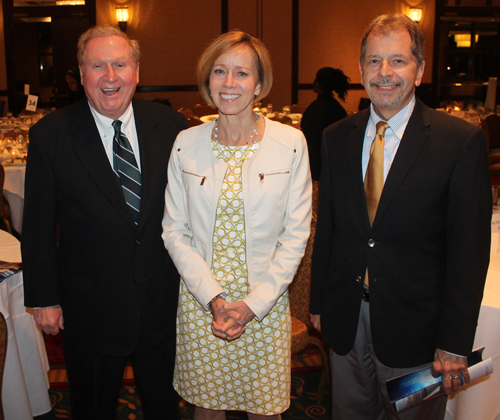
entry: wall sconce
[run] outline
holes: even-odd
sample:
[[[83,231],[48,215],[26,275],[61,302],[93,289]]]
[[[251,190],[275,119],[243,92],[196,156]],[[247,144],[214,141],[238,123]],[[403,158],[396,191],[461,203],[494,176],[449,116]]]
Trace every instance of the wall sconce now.
[[[409,12],[408,17],[413,21],[417,23],[418,23],[422,20],[423,12],[423,8],[413,7],[409,9]]]
[[[122,32],[126,32],[127,27],[127,23],[129,18],[128,6],[119,6],[115,8],[116,12],[116,15],[119,27]]]

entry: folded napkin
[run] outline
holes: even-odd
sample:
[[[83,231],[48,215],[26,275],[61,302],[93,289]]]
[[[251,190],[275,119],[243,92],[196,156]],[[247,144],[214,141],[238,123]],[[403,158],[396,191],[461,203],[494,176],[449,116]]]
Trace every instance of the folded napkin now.
[[[1,283],[8,277],[17,273],[22,270],[22,264],[20,263],[13,263],[2,261],[0,261],[0,283]]]

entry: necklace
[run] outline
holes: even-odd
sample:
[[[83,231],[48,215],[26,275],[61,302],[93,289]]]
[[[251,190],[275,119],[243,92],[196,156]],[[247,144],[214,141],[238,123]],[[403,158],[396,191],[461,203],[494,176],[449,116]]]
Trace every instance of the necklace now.
[[[259,117],[257,114],[254,114],[255,118],[255,125],[245,144],[247,145],[250,143],[256,143],[256,140],[253,139],[258,135],[258,126],[257,124]],[[219,118],[217,118],[215,122],[213,137],[215,141],[220,143],[219,140]]]

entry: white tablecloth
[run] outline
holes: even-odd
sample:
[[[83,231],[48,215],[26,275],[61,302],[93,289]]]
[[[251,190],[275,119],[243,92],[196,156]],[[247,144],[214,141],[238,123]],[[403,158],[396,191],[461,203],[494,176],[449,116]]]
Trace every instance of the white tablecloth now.
[[[49,368],[48,360],[42,335],[36,325],[32,316],[24,306],[24,296],[22,271],[5,279],[0,285],[0,310],[6,318],[8,333],[8,343],[2,391],[2,398],[5,420],[13,420],[30,419],[34,416],[45,414],[51,410],[51,406],[48,391],[49,385],[47,372]],[[0,260],[16,262],[21,260],[20,245],[17,239],[0,229]]]
[[[12,228],[21,234],[22,224],[24,201],[24,187],[26,164],[4,164],[5,174],[4,195],[9,203],[11,214],[12,224]]]
[[[483,359],[492,358],[494,371],[491,375],[467,386],[449,398],[445,420],[500,420],[500,253],[496,252],[491,257],[482,304],[480,312],[474,345],[474,349],[485,345]],[[495,213],[492,219],[492,233],[498,232],[500,225],[500,213]],[[492,240],[497,242],[498,236],[492,235]],[[497,248],[492,245],[492,249]]]

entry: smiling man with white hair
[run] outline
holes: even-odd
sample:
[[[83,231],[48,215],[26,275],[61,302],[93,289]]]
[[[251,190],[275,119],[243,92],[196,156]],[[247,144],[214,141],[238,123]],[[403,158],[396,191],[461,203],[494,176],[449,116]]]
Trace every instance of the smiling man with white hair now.
[[[81,101],[45,117],[30,129],[30,147],[27,165],[22,247],[26,306],[35,308],[34,317],[46,334],[63,333],[64,353],[71,395],[72,419],[115,419],[119,391],[126,362],[130,360],[143,407],[144,419],[178,418],[178,399],[172,386],[175,344],[175,320],[179,278],[161,239],[168,160],[173,141],[187,123],[182,115],[163,105],[132,99],[139,79],[139,45],[116,28],[98,26],[84,33],[78,43],[78,57],[82,82],[86,95]]]

